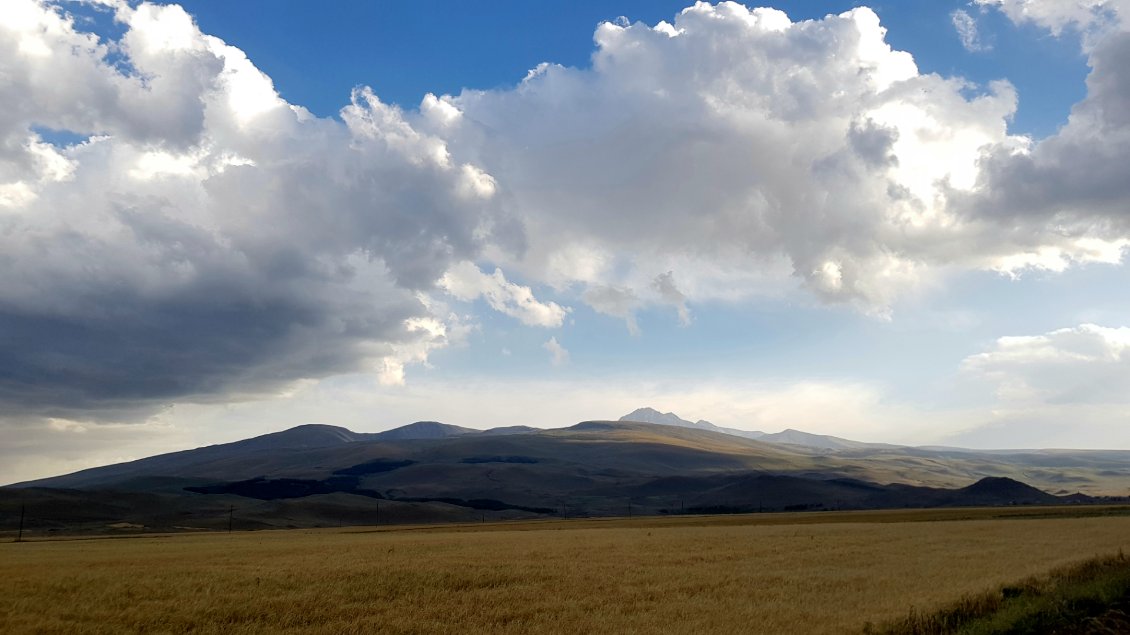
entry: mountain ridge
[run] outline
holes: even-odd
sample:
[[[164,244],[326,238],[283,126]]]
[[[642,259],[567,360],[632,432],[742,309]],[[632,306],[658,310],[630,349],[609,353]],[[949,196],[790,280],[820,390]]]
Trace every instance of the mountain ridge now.
[[[791,428],[775,433],[770,433],[717,426],[709,421],[701,420],[694,422],[684,419],[672,412],[663,413],[651,407],[641,407],[621,417],[619,421],[638,421],[657,424],[715,431],[742,437],[773,443],[795,445],[819,450],[882,449],[907,447],[889,444],[861,442],[834,436],[815,434]]]
[[[241,509],[263,527],[314,526],[340,518],[362,518],[380,511],[387,522],[428,522],[490,515],[495,519],[541,517],[566,507],[570,516],[619,516],[629,500],[638,514],[707,513],[940,506],[1074,503],[1094,500],[1079,493],[1088,487],[1093,494],[1104,473],[1121,488],[1130,453],[995,456],[933,453],[911,449],[816,450],[798,445],[745,438],[710,429],[629,421],[589,421],[558,429],[512,427],[483,431],[433,422],[418,422],[379,433],[358,433],[332,425],[306,425],[226,444],[207,446],[0,488],[0,524],[26,504],[42,516],[48,508],[59,526],[69,528],[98,519],[157,527],[193,526],[184,518],[206,518],[213,528],[227,509]]]
[[[619,418],[619,421],[634,421],[648,423],[714,431],[752,439],[759,439],[765,436],[763,432],[721,427],[705,420],[700,420],[693,422],[683,419],[671,412],[663,413],[649,407],[643,407]]]

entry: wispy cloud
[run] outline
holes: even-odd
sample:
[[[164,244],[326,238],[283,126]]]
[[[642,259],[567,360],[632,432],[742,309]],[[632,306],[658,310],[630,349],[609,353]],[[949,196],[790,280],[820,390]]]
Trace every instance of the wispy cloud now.
[[[675,282],[673,271],[668,271],[655,277],[652,283],[652,287],[660,296],[664,302],[673,306],[676,310],[680,325],[689,327],[692,322],[691,315],[686,302],[686,296],[680,291]]]
[[[1091,48],[1113,31],[1125,31],[1127,18],[1130,13],[1130,3],[1125,0],[972,0],[978,5],[985,7],[996,7],[1016,23],[1028,22],[1041,26],[1057,36],[1067,30],[1073,29],[1083,33],[1085,48]]]
[[[991,46],[983,41],[979,29],[976,19],[966,11],[962,9],[957,9],[951,13],[951,20],[964,48],[968,51],[973,52],[983,52],[991,50]]]
[[[561,366],[567,364],[570,358],[569,351],[562,346],[557,340],[555,336],[551,336],[547,341],[542,344],[542,347],[550,353],[550,361],[553,366]]]

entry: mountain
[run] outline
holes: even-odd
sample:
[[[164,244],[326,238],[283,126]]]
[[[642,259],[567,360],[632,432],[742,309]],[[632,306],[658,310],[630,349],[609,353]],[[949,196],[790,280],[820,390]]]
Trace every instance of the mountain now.
[[[0,525],[16,520],[21,505],[27,508],[33,530],[100,531],[113,524],[154,529],[223,528],[228,514],[239,513],[244,528],[324,525],[333,523],[418,522],[539,517],[559,513],[595,516],[621,515],[629,500],[635,513],[726,512],[1085,502],[1088,496],[1061,497],[1041,490],[1124,491],[1130,454],[1116,452],[991,455],[968,452],[935,453],[912,448],[818,450],[788,443],[772,443],[694,427],[623,421],[589,421],[556,430],[518,427],[481,431],[425,421],[377,434],[364,434],[330,426],[303,426],[242,441],[178,452],[0,488]]]
[[[650,407],[643,407],[621,417],[618,421],[639,422],[684,427],[723,433],[753,439],[759,439],[766,435],[762,432],[720,427],[708,421],[702,420],[692,422],[683,419],[672,413],[662,413]]]
[[[16,485],[79,488],[124,487],[142,489],[178,489],[186,482],[196,483],[201,480],[251,478],[268,472],[285,473],[291,476],[304,477],[322,474],[317,464],[322,456],[354,457],[359,447],[379,441],[438,439],[482,432],[476,430],[429,421],[414,423],[379,433],[357,433],[341,427],[318,424],[308,424],[235,442],[170,453],[114,465],[84,470],[66,476],[44,479]]]
[[[431,421],[421,421],[383,432],[374,434],[372,438],[384,440],[437,439],[480,433],[482,431]]]
[[[828,435],[813,434],[793,429],[787,429],[781,432],[762,435],[759,439],[766,442],[797,445],[822,450],[850,450],[873,449],[893,449],[903,447],[889,444],[866,443]]]
[[[663,425],[671,425],[692,428],[714,428],[713,424],[705,421],[699,421],[697,424],[683,419],[672,413],[662,413],[649,407],[644,407],[636,410],[620,418],[619,421],[629,421],[642,422]]]
[[[621,421],[636,421],[714,431],[772,443],[793,445],[820,450],[842,450],[887,449],[902,447],[888,444],[867,443],[826,435],[813,434],[793,429],[789,429],[776,433],[768,433],[721,427],[702,419],[693,423],[680,417],[673,413],[662,413],[649,407],[644,407],[636,410],[620,418]]]
[[[279,432],[272,433],[229,444],[230,447],[266,449],[329,447],[363,440],[369,435],[355,433],[345,428],[335,426],[319,424],[305,424]]]

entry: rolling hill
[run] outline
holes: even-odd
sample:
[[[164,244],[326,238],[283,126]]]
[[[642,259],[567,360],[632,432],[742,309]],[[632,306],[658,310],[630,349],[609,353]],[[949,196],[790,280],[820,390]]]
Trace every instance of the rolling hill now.
[[[329,425],[306,425],[241,441],[173,453],[0,488],[0,524],[11,524],[20,504],[31,508],[40,526],[61,531],[94,530],[112,525],[155,529],[222,528],[237,508],[241,527],[284,527],[366,522],[406,522],[534,517],[555,514],[602,516],[623,514],[629,506],[638,514],[1055,503],[1087,501],[1087,496],[1059,497],[1087,488],[1064,489],[1076,483],[1126,482],[1127,453],[1021,453],[997,455],[960,451],[849,444],[840,449],[792,443],[794,436],[765,435],[757,440],[705,427],[623,421],[591,421],[560,429],[513,427],[482,431],[434,422],[419,422],[380,433],[359,433]]]

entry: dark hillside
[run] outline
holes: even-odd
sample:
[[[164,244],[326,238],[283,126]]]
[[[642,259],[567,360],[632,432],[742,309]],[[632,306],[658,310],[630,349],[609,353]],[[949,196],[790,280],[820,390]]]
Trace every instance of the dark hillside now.
[[[467,514],[525,517],[568,512],[573,517],[633,514],[727,513],[811,510],[1086,503],[1087,496],[1058,497],[1004,475],[1012,468],[983,454],[969,461],[854,447],[844,455],[738,437],[713,430],[633,422],[587,421],[568,428],[549,430],[512,429],[490,434],[434,422],[419,422],[380,434],[359,434],[331,426],[304,426],[243,441],[158,456],[0,489],[0,501],[20,499],[47,511],[63,526],[70,520],[83,525],[101,520],[148,526],[196,526],[186,519],[207,518],[210,528],[225,509],[238,508],[262,526],[306,526],[328,522],[317,509],[333,509],[344,518],[357,516],[340,508],[344,501],[375,513],[381,504],[402,510],[401,518],[445,518]],[[295,510],[295,517],[270,518],[281,509]],[[331,499],[339,502],[306,508],[309,503]]]

